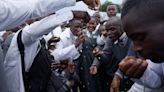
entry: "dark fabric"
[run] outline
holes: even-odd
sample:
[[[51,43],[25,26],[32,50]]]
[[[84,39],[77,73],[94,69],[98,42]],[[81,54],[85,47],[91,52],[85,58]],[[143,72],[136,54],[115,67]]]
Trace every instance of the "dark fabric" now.
[[[53,60],[53,59],[48,51],[48,50],[45,49],[44,46],[41,46],[41,48],[37,55],[36,56],[29,71],[30,72],[25,72],[25,68],[24,55],[24,51],[25,49],[23,44],[21,40],[21,33],[23,31],[20,31],[20,33],[19,33],[17,38],[18,48],[20,52],[21,56],[22,66],[22,72],[25,85],[25,90],[28,92],[47,92],[47,84],[50,77],[51,72],[50,65],[51,60]]]
[[[17,41],[18,47],[21,57],[22,73],[22,74],[24,82],[25,89],[28,89],[28,85],[26,77],[25,67],[24,54],[25,54],[24,51],[25,49],[21,39],[22,35],[22,31],[21,30],[18,34]]]
[[[79,76],[75,73],[72,74],[68,72],[70,71],[67,69],[65,71],[66,75],[65,73],[66,78],[70,81],[74,81],[74,86],[71,86],[72,91],[74,92],[78,92],[79,80]]]
[[[85,42],[83,43],[81,55],[79,59],[78,60],[78,69],[77,67],[79,77],[80,79],[80,85],[79,83],[80,87],[79,85],[80,89],[80,92],[98,92],[98,86],[97,75],[92,75],[91,76],[90,71],[89,69],[92,64],[93,60],[94,60],[94,56],[92,52],[96,45],[96,38],[93,38],[94,36],[89,37],[91,38],[87,37],[85,38]]]
[[[112,43],[110,39],[108,39],[103,49],[103,53],[104,52],[100,57],[99,60],[101,63],[101,65],[99,71],[100,73],[101,71],[100,78],[104,78],[104,80],[100,80],[101,83],[103,84],[104,82],[105,81],[107,81],[107,85],[106,86],[106,82],[105,83],[104,85],[102,85],[102,89],[109,89],[109,85],[110,86],[115,73],[117,71],[118,67],[118,65],[120,62],[127,54],[131,41],[128,39],[127,43],[125,45],[121,45],[119,42],[116,44],[113,43],[113,41]],[[109,90],[104,90],[104,92],[109,92]]]
[[[63,83],[61,76],[57,75],[56,72],[57,71],[53,71],[51,74],[50,80],[48,84],[47,90],[49,91],[47,92],[70,92],[69,88],[70,89],[65,83]]]

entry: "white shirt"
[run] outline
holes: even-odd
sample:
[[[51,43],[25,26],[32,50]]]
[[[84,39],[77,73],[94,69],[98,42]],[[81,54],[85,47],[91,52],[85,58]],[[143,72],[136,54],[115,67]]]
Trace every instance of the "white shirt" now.
[[[70,6],[75,4],[76,0],[0,0],[0,31],[15,27],[15,26],[20,24],[26,20],[30,18],[41,17],[41,16],[45,16],[51,13],[53,13],[58,10],[64,7]]]
[[[43,37],[41,36],[50,32],[56,27],[60,25],[62,25],[63,22],[70,20],[74,17],[73,16],[72,12],[63,12],[58,14],[52,15],[41,20],[30,25],[25,27],[22,32],[22,41],[25,47],[25,65],[26,69],[24,70],[28,71],[32,64],[34,59],[37,54],[39,50],[38,48],[39,42],[40,37]],[[11,44],[6,55],[4,63],[5,67],[5,69],[7,77],[7,84],[8,92],[24,92],[24,87],[22,78],[22,74],[21,59],[18,49],[17,43],[17,39],[18,31],[15,36],[13,38],[11,42]]]
[[[161,63],[157,64],[150,61],[148,61],[148,66],[142,77],[141,76],[140,80],[142,83],[143,84],[148,87],[151,88],[161,88],[159,87],[163,86],[164,82],[164,63]]]
[[[154,63],[150,60],[147,59],[148,65],[148,66],[142,77],[141,77],[139,81],[136,81],[139,83],[134,83],[128,92],[164,92],[164,84],[163,86],[164,80],[164,63],[158,64]]]
[[[75,40],[75,36],[74,36],[69,28],[68,28],[63,32],[62,33],[60,36],[60,40],[61,38],[60,42],[57,43],[56,48],[51,54],[53,55],[56,60],[64,60],[68,59],[72,60],[73,59],[77,59],[80,55],[80,53],[79,53],[77,48],[76,48],[74,44]]]

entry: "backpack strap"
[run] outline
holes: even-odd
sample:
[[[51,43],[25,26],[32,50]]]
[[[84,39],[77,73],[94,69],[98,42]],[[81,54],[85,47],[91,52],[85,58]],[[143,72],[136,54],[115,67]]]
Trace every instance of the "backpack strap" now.
[[[24,55],[25,55],[24,51],[25,49],[23,44],[22,41],[21,36],[22,38],[22,29],[18,34],[17,39],[18,49],[20,53],[21,57],[22,73],[23,78],[25,89],[26,91],[28,87],[26,77],[25,66]]]

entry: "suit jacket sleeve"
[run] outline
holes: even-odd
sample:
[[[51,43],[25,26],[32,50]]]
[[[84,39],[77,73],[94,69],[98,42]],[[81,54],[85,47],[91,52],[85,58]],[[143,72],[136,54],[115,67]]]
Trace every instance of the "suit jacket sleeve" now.
[[[0,21],[0,31],[6,30],[7,29],[12,28],[22,23],[26,20],[30,18],[34,18],[49,15],[47,14],[53,13],[58,10],[64,7],[70,6],[75,4],[76,1],[74,0],[43,0],[1,0],[0,3]]]
[[[111,61],[111,60],[113,56],[113,52],[112,51],[113,47],[113,43],[112,43],[111,39],[107,39],[107,40],[104,46],[103,50],[103,54],[99,56],[101,57],[98,57],[98,60],[102,61],[100,62],[106,64]]]

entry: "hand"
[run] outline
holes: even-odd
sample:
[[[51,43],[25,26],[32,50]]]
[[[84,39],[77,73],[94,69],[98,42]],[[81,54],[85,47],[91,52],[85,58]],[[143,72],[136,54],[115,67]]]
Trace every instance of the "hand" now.
[[[97,67],[95,66],[91,66],[90,69],[90,74],[94,75],[97,74]]]
[[[70,87],[73,87],[75,84],[74,80],[70,80],[69,83],[70,81]]]
[[[70,74],[74,74],[76,69],[76,66],[74,62],[68,62],[68,70]]]
[[[123,73],[124,72],[126,76],[137,78],[140,78],[142,76],[146,69],[148,65],[148,64],[146,60],[139,59],[141,58],[136,58],[131,56],[127,56],[129,57],[124,58],[119,65],[120,71],[121,69]]]
[[[112,81],[110,88],[110,92],[119,92],[120,83],[121,79],[118,75],[115,75]]]
[[[103,53],[100,49],[96,47],[93,51],[93,54],[96,56],[98,56],[102,54]]]
[[[54,70],[60,67],[60,62],[58,61],[53,60],[51,64],[51,70]]]
[[[85,38],[82,32],[78,32],[77,35],[78,38],[77,38],[75,42],[75,46],[76,48],[80,46],[85,40]]]
[[[82,11],[72,11],[75,19],[77,19],[81,20],[81,19],[85,22],[83,23],[88,23],[90,19],[90,14],[89,16],[88,12]]]
[[[89,8],[94,10],[98,10],[100,7],[100,0],[83,0],[83,2],[87,5],[88,5]]]

